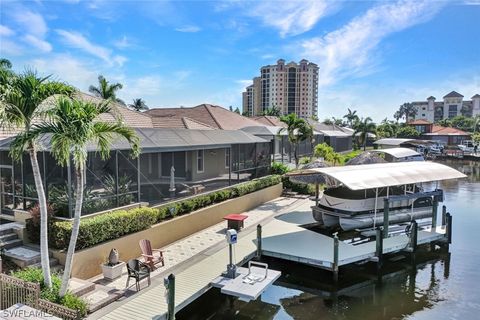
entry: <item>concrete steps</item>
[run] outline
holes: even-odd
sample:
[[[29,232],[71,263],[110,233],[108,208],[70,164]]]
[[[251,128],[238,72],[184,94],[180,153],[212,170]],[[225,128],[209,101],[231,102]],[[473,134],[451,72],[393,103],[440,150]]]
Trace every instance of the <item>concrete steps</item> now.
[[[119,290],[115,288],[105,286],[97,284],[95,284],[94,290],[91,291],[80,297],[88,304],[88,310],[90,314],[104,307],[121,298],[124,294],[124,290]]]

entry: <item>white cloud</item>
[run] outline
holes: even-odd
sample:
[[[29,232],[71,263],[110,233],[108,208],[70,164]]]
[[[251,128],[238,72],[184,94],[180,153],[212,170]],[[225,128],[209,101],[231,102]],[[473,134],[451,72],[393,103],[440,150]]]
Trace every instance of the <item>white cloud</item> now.
[[[122,37],[114,42],[113,45],[119,49],[124,49],[132,46],[132,44],[129,38],[127,38],[124,34]]]
[[[43,39],[47,32],[48,28],[46,23],[41,14],[35,13],[24,8],[20,9],[22,10],[17,10],[13,13],[13,17],[16,22],[23,26],[27,34],[35,35],[37,37]]]
[[[98,67],[85,61],[80,60],[66,54],[62,54],[58,55],[53,55],[46,58],[42,58],[34,59],[28,62],[27,65],[31,66],[38,70],[43,74],[52,74],[54,78],[59,78],[59,80],[64,81],[82,90],[86,91],[89,85],[96,83],[99,72]]]
[[[47,53],[53,50],[51,44],[33,35],[27,35],[22,38],[24,42],[36,48],[42,52]]]
[[[273,27],[279,30],[282,37],[289,35],[297,35],[311,30],[320,19],[329,13],[330,9],[336,5],[330,1],[318,0],[298,1],[287,1],[283,2],[273,1],[262,1],[255,5],[255,2],[247,2],[248,8],[248,15],[262,20],[265,25]]]
[[[374,65],[375,50],[383,39],[394,33],[426,21],[434,15],[443,4],[442,2],[413,1],[402,1],[378,5],[370,9],[364,14],[351,20],[348,24],[334,31],[322,36],[303,41],[300,45],[303,49],[303,55],[319,64],[319,86],[331,84],[347,76],[369,73],[368,69]]]
[[[0,51],[0,55],[8,55],[17,56],[23,54],[24,49],[19,45],[11,40],[1,38],[1,42]]]
[[[62,30],[55,30],[61,36],[63,41],[68,45],[75,48],[82,50],[96,57],[101,59],[110,64],[113,62],[120,66],[128,59],[122,56],[112,55],[112,51],[110,49],[94,44],[82,35],[77,32]]]
[[[178,27],[180,28],[175,28],[175,31],[187,33],[195,33],[200,31],[201,29],[200,27],[192,25],[186,25],[188,26]]]
[[[14,35],[14,31],[7,27],[8,26],[0,25],[0,36],[3,36],[7,37],[13,35]]]

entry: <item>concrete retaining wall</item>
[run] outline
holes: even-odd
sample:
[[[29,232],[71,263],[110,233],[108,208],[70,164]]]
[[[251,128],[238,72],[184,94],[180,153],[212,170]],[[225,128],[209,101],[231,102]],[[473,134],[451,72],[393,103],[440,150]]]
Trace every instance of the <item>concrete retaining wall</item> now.
[[[228,200],[167,221],[154,225],[148,229],[97,245],[93,247],[81,250],[75,253],[72,271],[72,276],[82,279],[88,279],[101,273],[101,265],[106,259],[111,249],[116,248],[119,252],[121,260],[125,261],[141,256],[141,251],[139,245],[140,239],[150,239],[154,248],[160,248],[222,221],[224,216],[231,213],[241,213],[252,209],[266,202],[274,199],[280,196],[282,192],[282,184],[278,184],[241,197]],[[53,254],[59,260],[62,265],[65,263],[66,252],[62,251],[54,251]]]

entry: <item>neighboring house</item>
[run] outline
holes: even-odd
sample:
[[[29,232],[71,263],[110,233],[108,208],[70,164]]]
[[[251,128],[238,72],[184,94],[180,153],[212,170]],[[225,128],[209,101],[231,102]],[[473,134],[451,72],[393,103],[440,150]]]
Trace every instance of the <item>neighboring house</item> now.
[[[331,146],[337,152],[341,152],[345,151],[352,150],[353,140],[351,129],[343,128],[333,124],[329,125],[315,121],[311,119],[306,120],[313,126],[314,130],[324,135],[324,142]]]
[[[165,127],[174,128],[185,127],[182,123],[184,117],[195,121],[201,124],[212,128],[226,130],[237,130],[249,126],[258,126],[259,123],[249,118],[228,110],[220,106],[208,104],[202,104],[197,106],[189,108],[184,107],[176,108],[160,108],[150,109],[144,113],[148,114],[152,119],[154,127]]]
[[[270,142],[242,131],[150,128],[135,128],[136,132],[140,139],[141,155],[136,159],[131,159],[129,144],[122,140],[115,141],[111,147],[112,153],[110,159],[103,161],[92,146],[88,151],[86,187],[83,214],[88,214],[138,202],[160,203],[202,192],[216,189],[269,174],[270,160]],[[0,172],[0,208],[2,213],[12,214],[14,209],[27,210],[35,204],[37,197],[30,165],[27,155],[22,163],[13,163],[7,154],[13,137],[0,141],[0,160],[2,165]],[[39,160],[46,189],[47,200],[55,205],[57,215],[72,216],[73,204],[71,198],[74,174],[71,167],[59,167],[50,153],[50,138],[46,136],[39,141],[40,149]],[[171,188],[172,166],[173,170],[174,188]]]
[[[456,91],[452,91],[443,97],[443,101],[439,102],[435,102],[436,98],[432,96],[428,97],[426,101],[415,101],[411,104],[416,108],[417,112],[415,119],[422,119],[431,122],[436,122],[443,119],[452,118],[459,115],[463,115],[471,117],[480,114],[480,95],[476,94],[470,98],[472,100],[463,100],[464,96]]]
[[[83,214],[87,214],[139,202],[159,203],[169,201],[197,193],[208,191],[269,174],[271,159],[271,142],[240,130],[232,130],[241,119],[245,125],[259,123],[236,114],[234,120],[223,116],[223,108],[206,106],[197,109],[197,114],[204,114],[205,109],[212,109],[204,122],[186,116],[157,118],[135,111],[113,102],[112,112],[99,117],[104,121],[122,121],[135,130],[140,139],[141,153],[139,159],[132,159],[129,154],[130,148],[124,141],[115,141],[111,147],[112,152],[110,160],[103,161],[93,148],[89,150],[86,170],[87,174]],[[37,197],[29,159],[26,154],[21,163],[13,163],[8,154],[10,143],[20,130],[0,130],[2,134],[0,141],[0,213],[12,214],[13,209],[26,210],[34,206]],[[71,201],[73,177],[72,169],[65,168],[58,166],[50,153],[50,144],[49,137],[43,137],[40,142],[39,162],[46,189],[48,201],[56,205],[56,215],[71,216],[73,208]],[[82,99],[100,102],[101,99],[84,94],[77,94]],[[175,187],[171,189],[172,166]]]
[[[428,121],[422,119],[418,119],[408,123],[408,125],[412,126],[421,134],[421,138],[427,140],[439,141],[447,145],[456,145],[460,144],[465,140],[469,140],[471,135],[471,134],[462,130],[456,128],[450,127],[446,127],[435,125]]]
[[[273,116],[256,116],[258,117],[253,117],[252,119],[265,125],[270,126],[287,127],[287,125],[283,122],[281,121],[279,117]]]
[[[241,130],[262,138],[272,142],[273,151],[272,152],[274,161],[285,163],[286,162],[294,163],[294,150],[288,138],[288,133],[284,127],[276,126],[253,126],[242,128]],[[304,140],[299,143],[297,152],[298,156],[308,156],[312,155],[314,146],[323,142],[324,138],[322,133],[314,131],[313,139]]]

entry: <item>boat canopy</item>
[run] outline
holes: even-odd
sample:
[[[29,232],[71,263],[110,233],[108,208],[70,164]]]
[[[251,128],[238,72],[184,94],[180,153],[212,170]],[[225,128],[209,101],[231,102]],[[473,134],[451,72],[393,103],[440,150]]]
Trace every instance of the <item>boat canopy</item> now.
[[[385,153],[390,155],[398,159],[408,157],[417,156],[421,155],[421,154],[411,149],[407,148],[391,148],[387,149],[383,149],[373,150],[373,152],[381,153]]]
[[[308,175],[312,175],[319,174],[333,179],[341,183],[352,190],[361,190],[427,182],[461,178],[467,177],[464,174],[448,166],[432,162],[398,162],[394,163],[383,163],[360,165],[305,169],[293,172],[287,174],[287,176]]]

